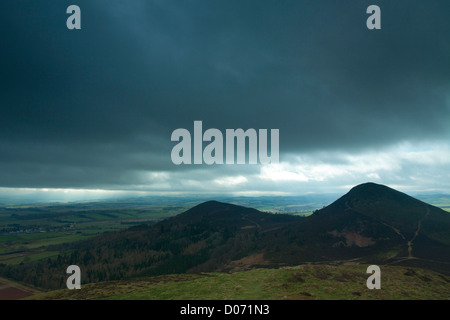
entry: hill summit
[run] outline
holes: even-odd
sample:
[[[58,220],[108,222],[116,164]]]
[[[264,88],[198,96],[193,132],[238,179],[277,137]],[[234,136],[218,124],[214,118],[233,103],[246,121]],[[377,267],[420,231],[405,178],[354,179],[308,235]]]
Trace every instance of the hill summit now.
[[[259,210],[238,205],[216,201],[207,201],[196,206],[168,220],[168,224],[173,223],[177,224],[202,226],[206,229],[209,228],[213,229],[222,228],[238,230],[239,229],[253,229],[261,231],[267,228],[272,228],[276,225],[297,221],[300,219],[294,216],[281,214],[276,215],[259,211]]]
[[[432,238],[436,238],[436,233],[447,231],[439,227],[439,223],[449,228],[449,221],[450,215],[441,209],[421,201],[401,192],[383,185],[372,183],[364,183],[353,188],[346,194],[325,208],[317,212],[321,215],[336,215],[344,217],[349,214],[356,214],[379,222],[390,228],[394,231],[403,239],[412,239],[415,235],[428,236]]]
[[[401,192],[383,185],[372,183],[364,183],[353,188],[346,194],[328,206],[315,212],[308,220],[296,227],[304,233],[299,233],[299,237],[314,241],[318,248],[314,260],[325,260],[330,258],[347,257],[365,257],[371,261],[391,259],[411,262],[421,258],[421,263],[425,260],[441,261],[450,262],[450,213],[421,201]],[[331,252],[330,247],[336,249]]]

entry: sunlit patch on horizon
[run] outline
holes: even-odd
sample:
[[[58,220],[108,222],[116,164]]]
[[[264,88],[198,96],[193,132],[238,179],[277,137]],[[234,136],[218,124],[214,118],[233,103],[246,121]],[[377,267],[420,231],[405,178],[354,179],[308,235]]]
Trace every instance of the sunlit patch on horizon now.
[[[215,183],[220,185],[223,186],[233,186],[241,184],[247,182],[248,180],[246,177],[242,176],[237,176],[235,177],[231,176],[233,177],[228,177],[217,179],[214,180]]]

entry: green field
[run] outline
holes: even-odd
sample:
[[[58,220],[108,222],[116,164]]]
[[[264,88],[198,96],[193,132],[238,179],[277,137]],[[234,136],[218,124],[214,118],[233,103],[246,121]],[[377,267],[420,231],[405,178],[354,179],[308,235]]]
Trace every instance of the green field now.
[[[393,266],[381,266],[381,289],[369,290],[366,285],[367,275],[367,265],[302,265],[302,266],[273,269],[256,269],[233,273],[215,273],[170,275],[129,280],[106,282],[85,285],[79,290],[60,290],[36,295],[29,298],[38,300],[49,299],[137,300],[353,300],[357,299],[370,300],[390,300],[415,299],[448,300],[450,296],[450,277],[421,269]]]
[[[9,264],[16,264],[50,258],[59,254],[57,252],[46,247],[81,240],[109,231],[113,231],[144,223],[152,223],[179,213],[188,208],[175,204],[139,204],[91,202],[72,204],[45,204],[8,206],[0,207],[0,263]]]

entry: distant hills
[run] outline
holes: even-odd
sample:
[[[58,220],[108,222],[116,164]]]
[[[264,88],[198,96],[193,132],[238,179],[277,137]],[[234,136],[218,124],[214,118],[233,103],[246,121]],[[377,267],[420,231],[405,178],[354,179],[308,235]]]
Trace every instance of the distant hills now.
[[[23,281],[45,288],[62,288],[65,284],[65,266],[75,264],[81,267],[83,283],[110,280],[119,280],[143,276],[206,271],[235,271],[251,269],[257,267],[275,267],[304,264],[310,262],[332,264],[339,264],[350,260],[354,262],[376,264],[397,264],[423,267],[450,274],[450,214],[442,210],[395,190],[379,184],[367,183],[355,187],[330,205],[307,217],[266,213],[250,208],[214,201],[209,201],[196,206],[176,216],[151,225],[141,225],[121,231],[106,233],[88,240],[58,247],[51,247],[62,252],[56,259],[49,259],[13,267],[5,266],[0,267],[0,273],[5,277]]]

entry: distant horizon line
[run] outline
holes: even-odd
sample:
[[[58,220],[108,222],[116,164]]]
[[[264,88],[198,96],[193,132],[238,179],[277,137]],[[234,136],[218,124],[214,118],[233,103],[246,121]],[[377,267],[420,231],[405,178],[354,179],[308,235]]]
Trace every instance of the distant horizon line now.
[[[136,189],[119,189],[97,188],[70,188],[48,187],[0,187],[0,196],[27,196],[35,194],[48,195],[54,194],[78,196],[87,196],[91,197],[97,195],[101,198],[117,196],[121,197],[132,196],[154,196],[195,197],[210,196],[259,197],[268,196],[270,197],[285,196],[289,197],[315,195],[327,195],[340,194],[346,190],[348,191],[359,184],[354,185],[336,186],[328,189],[335,189],[335,191],[330,191],[322,192],[312,191],[300,193],[296,192],[274,191],[262,191],[258,190],[240,191],[233,192],[228,190],[223,192],[217,191],[169,191],[142,190]],[[414,194],[445,194],[450,195],[450,193],[439,189],[403,190],[408,188],[404,186],[391,185],[379,183],[402,192]]]

